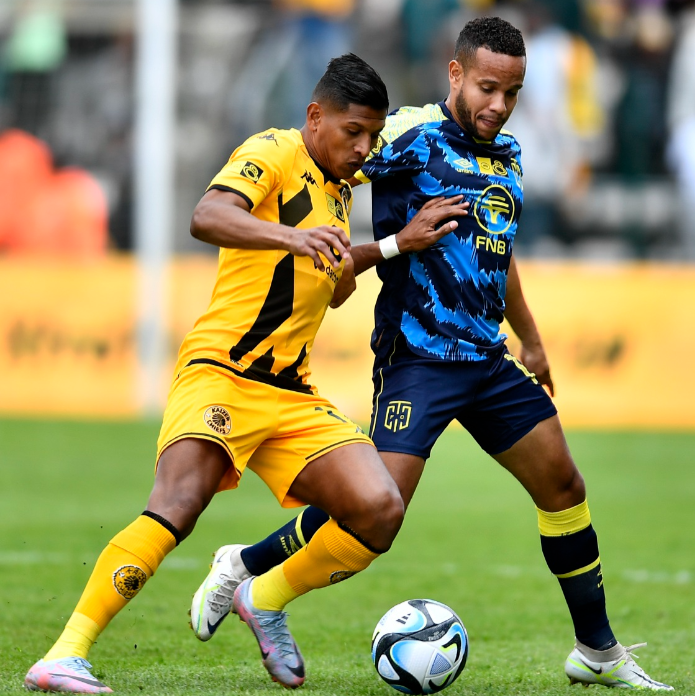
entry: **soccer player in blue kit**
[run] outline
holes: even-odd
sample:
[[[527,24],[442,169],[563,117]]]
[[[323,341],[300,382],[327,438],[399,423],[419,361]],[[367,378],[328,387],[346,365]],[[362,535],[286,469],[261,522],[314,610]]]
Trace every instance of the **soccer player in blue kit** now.
[[[522,33],[500,18],[471,20],[460,33],[449,69],[450,93],[445,101],[420,108],[403,107],[389,116],[375,149],[353,183],[372,183],[374,242],[352,248],[355,275],[376,264],[383,286],[376,304],[372,348],[375,354],[373,407],[370,434],[407,505],[411,500],[433,445],[451,420],[457,419],[486,451],[524,486],[536,505],[542,551],[551,572],[558,578],[574,625],[575,645],[564,666],[571,683],[670,691],[672,687],[653,680],[637,665],[630,650],[615,639],[607,616],[597,537],[591,523],[584,482],[571,456],[555,408],[543,385],[552,393],[553,386],[540,336],[522,293],[512,249],[523,202],[521,148],[512,134],[502,129],[514,109],[525,75],[526,57]],[[231,609],[233,592],[243,579],[261,573],[302,547],[329,516],[313,507],[255,546],[226,545],[217,552],[210,574],[195,595],[191,615],[194,633],[206,641]],[[399,231],[432,198],[458,196],[469,203],[467,214],[457,218],[458,227],[423,251],[411,252],[411,241]],[[519,360],[508,352],[499,326],[505,316],[522,343]],[[333,303],[338,305],[352,289],[345,273]]]

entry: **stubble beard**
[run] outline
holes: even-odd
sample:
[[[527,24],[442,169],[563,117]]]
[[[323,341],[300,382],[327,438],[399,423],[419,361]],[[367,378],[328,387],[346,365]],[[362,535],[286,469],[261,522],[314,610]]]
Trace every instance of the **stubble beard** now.
[[[456,96],[454,102],[455,111],[459,121],[467,133],[480,140],[487,140],[480,133],[472,116],[471,110],[464,97],[461,90]],[[494,137],[498,135],[502,125],[497,132]]]
[[[481,139],[481,137],[476,125],[472,117],[471,110],[466,101],[461,90],[456,96],[454,104],[457,116],[460,123],[466,132],[476,138]]]

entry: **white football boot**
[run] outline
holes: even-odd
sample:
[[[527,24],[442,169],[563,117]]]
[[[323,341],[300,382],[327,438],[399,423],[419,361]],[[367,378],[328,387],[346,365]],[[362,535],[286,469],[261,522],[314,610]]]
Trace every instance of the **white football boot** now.
[[[215,553],[210,572],[193,597],[190,615],[190,625],[197,638],[202,641],[208,641],[231,610],[235,590],[243,580],[252,577],[241,558],[241,551],[247,546],[239,544],[223,546]]]
[[[635,661],[636,655],[631,651],[646,646],[645,642],[626,647],[618,643],[612,648],[602,651],[596,651],[576,641],[575,647],[568,657],[565,664],[565,671],[570,680],[570,684],[580,683],[587,687],[592,684],[599,684],[609,687],[664,691],[672,691],[673,687],[656,681],[649,677]]]

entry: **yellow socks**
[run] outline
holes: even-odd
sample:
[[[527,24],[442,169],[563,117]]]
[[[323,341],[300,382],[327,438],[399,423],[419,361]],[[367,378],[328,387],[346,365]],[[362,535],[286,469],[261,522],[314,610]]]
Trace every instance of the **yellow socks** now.
[[[536,507],[537,513],[539,530],[541,535],[547,537],[553,537],[564,536],[575,533],[588,527],[591,523],[591,518],[587,500],[575,506],[559,512],[545,512]]]
[[[279,566],[255,579],[251,588],[253,605],[263,610],[281,611],[289,601],[309,591],[340,582],[365,569],[379,554],[367,548],[361,540],[332,519],[319,528],[309,543]]]
[[[85,657],[100,633],[117,613],[134,597],[154,573],[164,558],[177,544],[176,530],[165,519],[147,511],[113,538],[101,554],[79,601],[61,636],[44,658],[48,660],[71,656]]]

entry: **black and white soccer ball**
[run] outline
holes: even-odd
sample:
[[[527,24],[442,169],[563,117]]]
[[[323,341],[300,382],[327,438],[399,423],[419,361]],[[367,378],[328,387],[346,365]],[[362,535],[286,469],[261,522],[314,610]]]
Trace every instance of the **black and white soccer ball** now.
[[[451,608],[437,601],[426,599],[414,599],[400,603],[388,611],[377,624],[372,639],[372,658],[379,676],[392,687],[407,694],[430,694],[438,692],[452,684],[464,669],[468,654],[468,636],[462,621]]]

